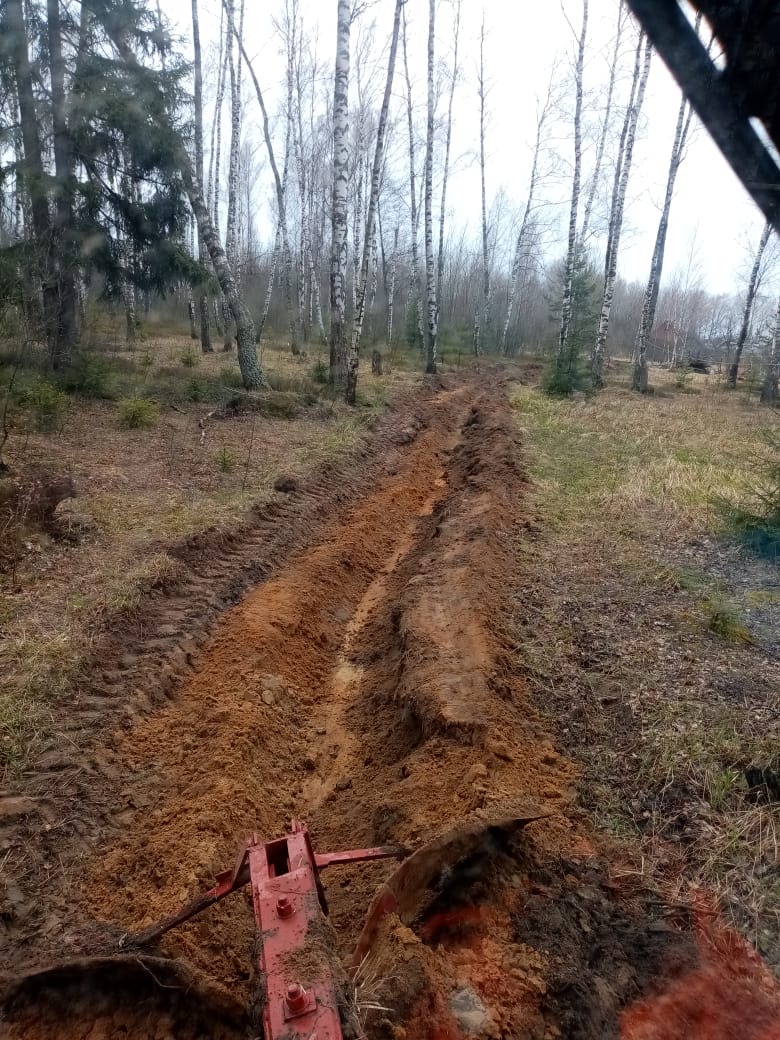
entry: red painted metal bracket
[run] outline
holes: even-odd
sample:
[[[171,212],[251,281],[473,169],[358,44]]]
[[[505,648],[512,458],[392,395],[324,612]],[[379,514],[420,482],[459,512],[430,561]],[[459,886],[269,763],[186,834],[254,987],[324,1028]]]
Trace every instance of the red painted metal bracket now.
[[[342,1040],[334,978],[326,960],[317,956],[318,945],[310,941],[309,933],[327,907],[318,871],[327,867],[390,858],[402,859],[409,853],[401,847],[387,846],[331,853],[315,854],[308,830],[302,822],[293,819],[290,833],[271,842],[262,842],[254,834],[241,849],[234,868],[217,876],[215,886],[171,916],[138,934],[126,937],[121,945],[137,947],[154,942],[169,930],[201,912],[250,882],[254,913],[260,940],[258,966],[265,980],[267,998],[263,1013],[264,1036],[271,1040]]]

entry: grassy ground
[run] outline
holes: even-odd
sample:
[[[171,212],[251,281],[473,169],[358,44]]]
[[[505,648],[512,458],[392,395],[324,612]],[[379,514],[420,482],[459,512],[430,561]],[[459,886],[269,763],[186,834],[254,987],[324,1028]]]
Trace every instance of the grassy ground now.
[[[534,689],[548,707],[561,739],[583,762],[582,795],[598,820],[622,843],[637,868],[676,893],[699,883],[718,891],[731,916],[776,966],[780,966],[780,808],[751,798],[744,767],[776,761],[780,738],[780,577],[777,562],[756,559],[731,542],[712,499],[747,502],[753,461],[763,450],[765,429],[779,420],[742,393],[722,393],[715,379],[697,375],[680,385],[666,373],[653,371],[657,392],[643,399],[626,389],[627,369],[618,365],[610,387],[596,397],[570,401],[551,401],[534,388],[520,388],[515,399],[518,421],[524,430],[539,522],[534,538],[519,547],[528,582],[518,592],[518,637]]]
[[[7,387],[14,375],[7,416],[9,435],[2,455],[14,477],[71,475],[78,497],[63,506],[78,535],[72,543],[51,537],[34,524],[3,531],[5,552],[0,554],[0,772],[23,769],[44,737],[54,704],[63,696],[98,633],[111,615],[135,608],[145,589],[172,577],[177,565],[165,549],[171,542],[206,527],[233,524],[253,505],[267,500],[280,473],[303,476],[321,462],[350,450],[368,431],[393,395],[419,378],[405,357],[380,379],[363,370],[357,408],[350,409],[330,396],[322,382],[326,357],[317,346],[299,359],[274,343],[263,350],[263,362],[274,392],[265,396],[258,406],[246,410],[234,353],[203,356],[188,336],[151,326],[132,353],[111,348],[111,339],[104,329],[99,351],[85,354],[68,377],[55,383],[27,364],[14,371],[11,349],[0,360],[0,387]]]

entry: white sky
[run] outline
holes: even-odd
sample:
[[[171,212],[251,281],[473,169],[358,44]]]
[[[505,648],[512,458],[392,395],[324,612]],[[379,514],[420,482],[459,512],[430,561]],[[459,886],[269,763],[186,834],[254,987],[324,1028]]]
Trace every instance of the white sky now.
[[[491,90],[487,102],[488,203],[503,188],[510,205],[519,209],[524,203],[535,131],[537,96],[544,95],[555,58],[565,63],[561,73],[566,75],[574,41],[563,11],[578,30],[581,20],[581,0],[473,0],[462,0],[461,79],[456,97],[449,204],[455,224],[467,224],[476,237],[479,227],[479,170],[474,156],[478,143],[478,102],[475,83],[479,30],[484,6],[486,71]],[[705,131],[698,129],[678,176],[667,247],[666,274],[688,263],[692,242],[705,287],[714,292],[742,291],[750,253],[759,236],[764,219]],[[646,278],[664,188],[680,95],[674,80],[655,54],[644,106],[641,135],[636,144],[618,272],[630,280]],[[279,42],[269,24],[281,5],[271,0],[246,0],[245,44],[272,109],[281,97],[283,72]],[[604,88],[618,0],[591,0],[585,90],[595,93]],[[336,26],[336,0],[300,0],[305,29],[316,36],[318,54],[331,78]],[[417,107],[424,107],[428,0],[406,0]],[[545,212],[557,229],[552,233],[551,252],[559,256],[564,250],[570,176],[568,166],[546,184],[545,197],[559,203]],[[201,0],[201,33],[205,59],[218,41],[219,7],[217,0]],[[451,52],[452,10],[450,0],[439,0],[437,57],[447,58]],[[162,0],[162,8],[183,37],[190,38],[190,1]],[[377,41],[389,40],[394,0],[375,0],[368,17],[377,21]],[[556,147],[565,163],[571,163],[571,124],[559,123],[555,130]],[[253,98],[247,85],[247,132],[260,139]],[[396,117],[404,116],[400,55],[394,88]],[[258,214],[258,231],[262,238],[271,238],[271,217]],[[594,130],[586,141],[586,172],[596,150]],[[259,198],[270,196],[270,173],[266,163],[261,170],[269,183],[260,190]],[[384,79],[385,50],[378,82],[380,89]],[[443,117],[446,101],[443,97],[439,114]]]

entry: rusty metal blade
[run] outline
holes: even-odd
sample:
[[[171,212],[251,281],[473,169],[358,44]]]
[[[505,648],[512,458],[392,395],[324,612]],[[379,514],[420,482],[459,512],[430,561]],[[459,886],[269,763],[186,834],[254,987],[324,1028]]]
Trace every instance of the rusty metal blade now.
[[[491,842],[502,835],[508,835],[532,822],[552,815],[550,811],[539,807],[524,806],[511,816],[489,819],[475,819],[456,826],[433,839],[408,857],[378,890],[370,907],[353,956],[353,966],[359,965],[370,951],[380,924],[387,914],[394,913],[404,924],[410,924],[437,897],[440,879],[460,863],[490,846]]]

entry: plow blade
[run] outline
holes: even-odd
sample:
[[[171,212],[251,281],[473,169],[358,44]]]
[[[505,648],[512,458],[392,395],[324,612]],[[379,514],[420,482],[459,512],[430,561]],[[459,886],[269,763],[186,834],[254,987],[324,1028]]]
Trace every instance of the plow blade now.
[[[534,821],[548,817],[550,812],[538,807],[525,806],[511,816],[483,820],[479,819],[458,825],[427,843],[402,862],[377,892],[370,907],[353,956],[353,967],[359,966],[370,953],[381,922],[389,914],[395,914],[404,924],[411,925],[436,898],[444,884],[454,871],[470,861],[489,856],[501,842],[517,830]]]

